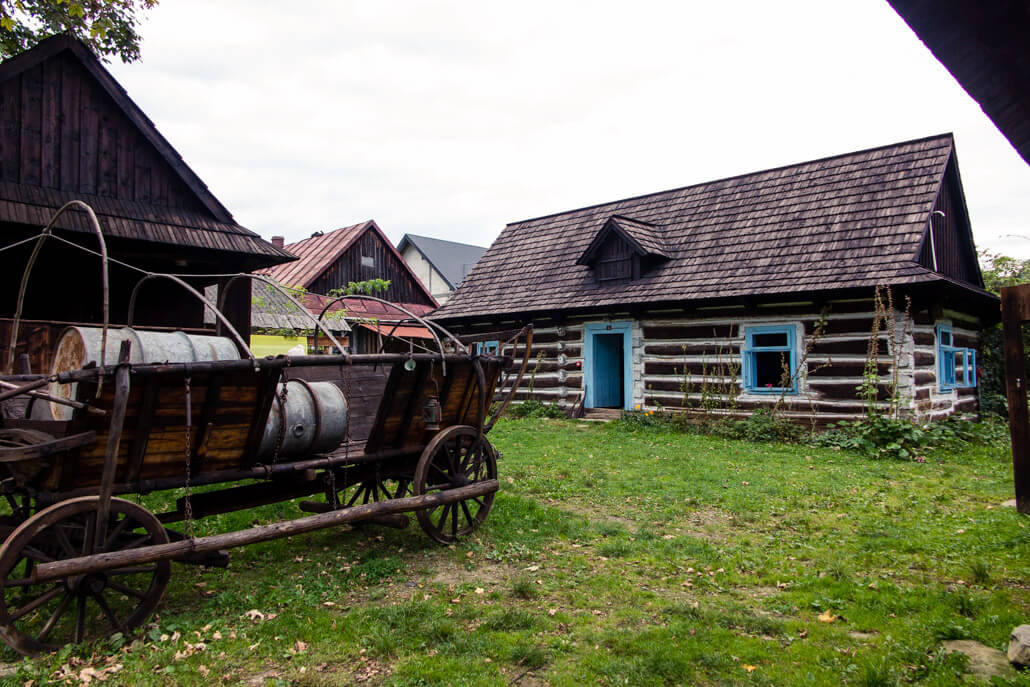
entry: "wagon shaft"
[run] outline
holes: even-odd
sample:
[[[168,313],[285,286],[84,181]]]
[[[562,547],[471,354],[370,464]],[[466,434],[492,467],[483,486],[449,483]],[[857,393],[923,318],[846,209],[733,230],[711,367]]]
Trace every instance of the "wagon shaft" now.
[[[494,493],[500,486],[495,478],[465,486],[429,494],[367,504],[279,523],[257,526],[251,529],[121,551],[91,555],[39,564],[34,568],[33,581],[44,581],[169,559],[187,554],[214,551],[266,541],[384,515],[414,511],[457,502]]]

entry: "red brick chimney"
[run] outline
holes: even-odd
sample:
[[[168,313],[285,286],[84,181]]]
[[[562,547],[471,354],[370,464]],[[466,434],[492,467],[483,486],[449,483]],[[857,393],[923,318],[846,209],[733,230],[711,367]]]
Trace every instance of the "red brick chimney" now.
[[[273,236],[271,239],[272,244],[281,249],[284,248],[284,236]]]

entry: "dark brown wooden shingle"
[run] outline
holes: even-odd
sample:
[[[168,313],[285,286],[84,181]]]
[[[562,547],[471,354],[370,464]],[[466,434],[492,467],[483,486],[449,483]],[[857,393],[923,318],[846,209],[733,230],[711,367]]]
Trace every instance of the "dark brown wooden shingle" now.
[[[949,164],[955,166],[953,136],[946,134],[540,217],[508,225],[436,317],[441,319],[731,297],[738,297],[932,281],[948,277],[982,293],[975,264],[951,274],[938,274],[919,264],[921,241]],[[598,283],[591,266],[577,263],[604,227],[620,216],[650,249],[658,247],[670,258],[641,273],[638,279]]]

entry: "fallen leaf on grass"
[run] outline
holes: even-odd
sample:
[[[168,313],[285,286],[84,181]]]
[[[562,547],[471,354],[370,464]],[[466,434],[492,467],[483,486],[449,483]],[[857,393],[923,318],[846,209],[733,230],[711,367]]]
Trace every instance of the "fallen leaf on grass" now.
[[[829,611],[825,611],[825,612],[819,615],[818,618],[819,621],[825,623],[830,623],[834,622],[838,617]]]
[[[757,666],[748,664],[746,664],[742,666],[744,670],[750,673],[757,669]]]

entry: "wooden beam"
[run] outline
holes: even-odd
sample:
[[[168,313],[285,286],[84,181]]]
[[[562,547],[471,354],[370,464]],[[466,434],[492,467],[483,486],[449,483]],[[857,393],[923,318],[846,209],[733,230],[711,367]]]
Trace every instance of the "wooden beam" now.
[[[175,558],[184,555],[227,549],[305,533],[338,525],[386,515],[436,507],[494,493],[500,488],[497,479],[490,479],[460,487],[423,495],[370,503],[289,521],[257,526],[244,530],[125,550],[100,553],[39,564],[34,568],[31,577],[35,583]],[[81,497],[92,500],[96,497]]]
[[[1030,514],[1030,412],[1028,408],[1026,367],[1022,337],[1023,323],[1030,319],[1030,284],[1001,288],[1004,355],[1006,375],[1006,390],[1009,413],[1009,421],[1012,450],[1014,481],[1017,511],[1026,514]]]
[[[140,476],[154,418],[161,381],[160,377],[152,377],[146,381],[142,393],[142,402],[129,451],[127,481],[131,483],[136,482]]]
[[[95,540],[87,552],[102,551],[107,531],[107,526],[122,433],[130,390],[129,365],[131,341],[123,340],[120,347],[119,363],[115,377],[115,392],[107,444],[99,492],[95,530]]]

